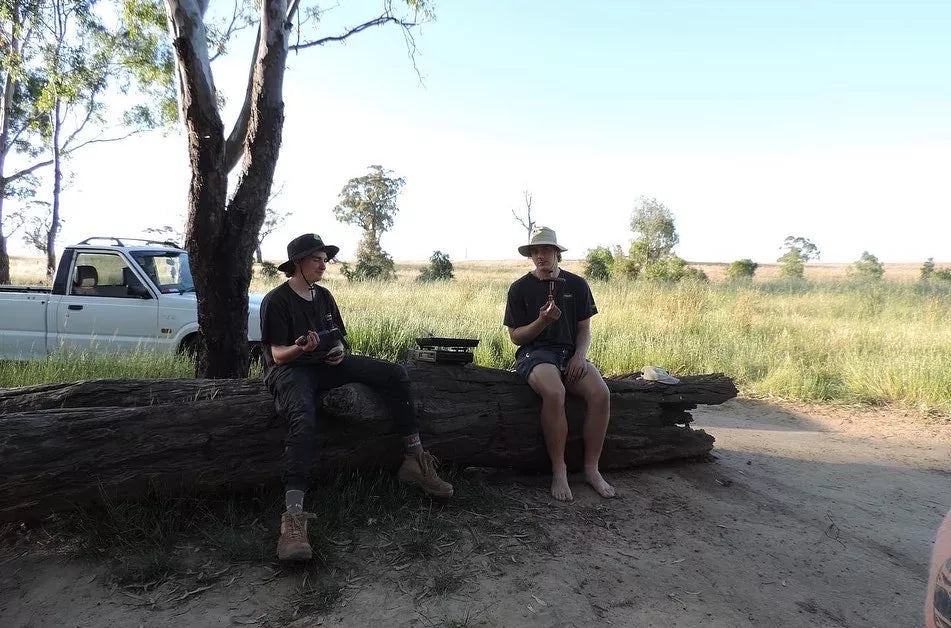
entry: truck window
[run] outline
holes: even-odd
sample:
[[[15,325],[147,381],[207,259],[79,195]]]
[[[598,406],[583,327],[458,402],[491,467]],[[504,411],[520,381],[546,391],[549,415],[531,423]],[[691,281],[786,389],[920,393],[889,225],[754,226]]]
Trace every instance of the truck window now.
[[[141,282],[137,279],[132,271],[119,255],[110,253],[88,253],[78,252],[75,257],[75,263],[70,284],[70,294],[78,296],[137,298],[129,293],[129,288],[133,286],[140,286]]]
[[[177,292],[181,293],[193,291],[194,285],[190,270],[187,253],[180,251],[164,251],[132,251],[132,256],[162,293],[168,293]]]

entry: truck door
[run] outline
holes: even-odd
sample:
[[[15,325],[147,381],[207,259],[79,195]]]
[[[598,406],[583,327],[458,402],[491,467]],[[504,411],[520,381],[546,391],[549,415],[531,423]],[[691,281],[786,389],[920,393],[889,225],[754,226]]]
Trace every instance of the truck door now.
[[[144,286],[136,272],[118,253],[106,251],[76,252],[66,293],[57,305],[56,331],[58,348],[68,351],[93,351],[99,353],[128,353],[138,350],[153,350],[158,331],[158,302],[151,290]]]
[[[0,293],[0,307],[4,311],[0,321],[0,359],[25,360],[36,360],[45,359],[47,352],[47,304],[50,300],[50,292],[37,292]]]

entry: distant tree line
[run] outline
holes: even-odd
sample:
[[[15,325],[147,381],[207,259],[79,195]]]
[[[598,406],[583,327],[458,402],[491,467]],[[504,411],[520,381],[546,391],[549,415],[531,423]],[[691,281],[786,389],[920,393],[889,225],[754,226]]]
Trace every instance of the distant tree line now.
[[[616,278],[636,279],[641,278],[668,281],[679,281],[684,280],[707,281],[707,276],[702,270],[688,265],[686,261],[674,254],[673,249],[679,242],[672,211],[665,205],[654,198],[640,197],[631,213],[630,226],[634,236],[626,254],[620,244],[609,247],[601,246],[588,250],[584,264],[584,274],[591,279],[604,281]]]

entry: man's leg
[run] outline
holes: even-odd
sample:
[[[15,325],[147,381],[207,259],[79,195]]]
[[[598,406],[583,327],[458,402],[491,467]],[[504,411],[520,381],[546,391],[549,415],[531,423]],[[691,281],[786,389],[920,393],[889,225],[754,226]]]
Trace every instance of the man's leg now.
[[[527,378],[530,386],[542,399],[541,424],[552,468],[551,495],[560,501],[571,501],[573,497],[568,483],[565,459],[565,447],[567,439],[568,429],[565,413],[565,388],[562,382],[560,372],[554,364],[542,363],[534,367]]]
[[[419,436],[416,415],[412,397],[411,384],[405,367],[387,361],[361,356],[349,355],[336,367],[327,367],[321,371],[331,373],[336,386],[351,382],[358,382],[368,385],[379,393],[392,413],[397,431],[402,439],[405,452],[404,461],[399,471],[400,480],[416,485],[429,495],[444,498],[452,496],[454,487],[437,476],[435,458],[424,450]]]
[[[567,385],[569,392],[582,397],[586,403],[586,412],[583,430],[584,446],[584,475],[587,482],[603,497],[616,497],[616,490],[604,480],[599,471],[598,465],[610,417],[610,393],[604,380],[594,365],[588,362],[585,376],[579,380]]]
[[[307,537],[307,520],[313,516],[303,511],[303,497],[309,483],[312,464],[316,425],[316,407],[313,374],[309,368],[292,368],[279,375],[270,385],[277,411],[287,421],[287,433],[283,458],[285,490],[286,512],[282,515],[281,534],[278,544],[278,557],[282,560],[310,560],[312,553]]]

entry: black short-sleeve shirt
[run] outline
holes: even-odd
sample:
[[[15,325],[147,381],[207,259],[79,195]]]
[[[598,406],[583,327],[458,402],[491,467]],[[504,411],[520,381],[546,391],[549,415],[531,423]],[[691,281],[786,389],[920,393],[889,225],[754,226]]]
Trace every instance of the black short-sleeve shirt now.
[[[323,363],[327,353],[335,343],[328,342],[325,347],[323,342],[314,352],[300,356],[287,364],[279,365],[274,364],[270,345],[291,346],[297,338],[311,330],[319,332],[335,326],[339,328],[342,336],[346,336],[346,330],[338,308],[330,291],[318,284],[314,293],[315,299],[312,301],[302,298],[285,282],[269,292],[261,302],[260,315],[262,353],[264,361],[264,378],[267,380],[282,369]]]
[[[538,318],[540,309],[547,302],[550,290],[553,292],[556,304],[562,312],[561,317],[549,326],[531,342],[519,348],[518,355],[535,347],[564,346],[575,348],[578,322],[585,320],[597,313],[597,308],[588,283],[581,277],[573,273],[561,269],[558,276],[565,281],[542,280],[529,273],[514,282],[509,288],[503,325],[512,328],[517,328],[531,323]]]

